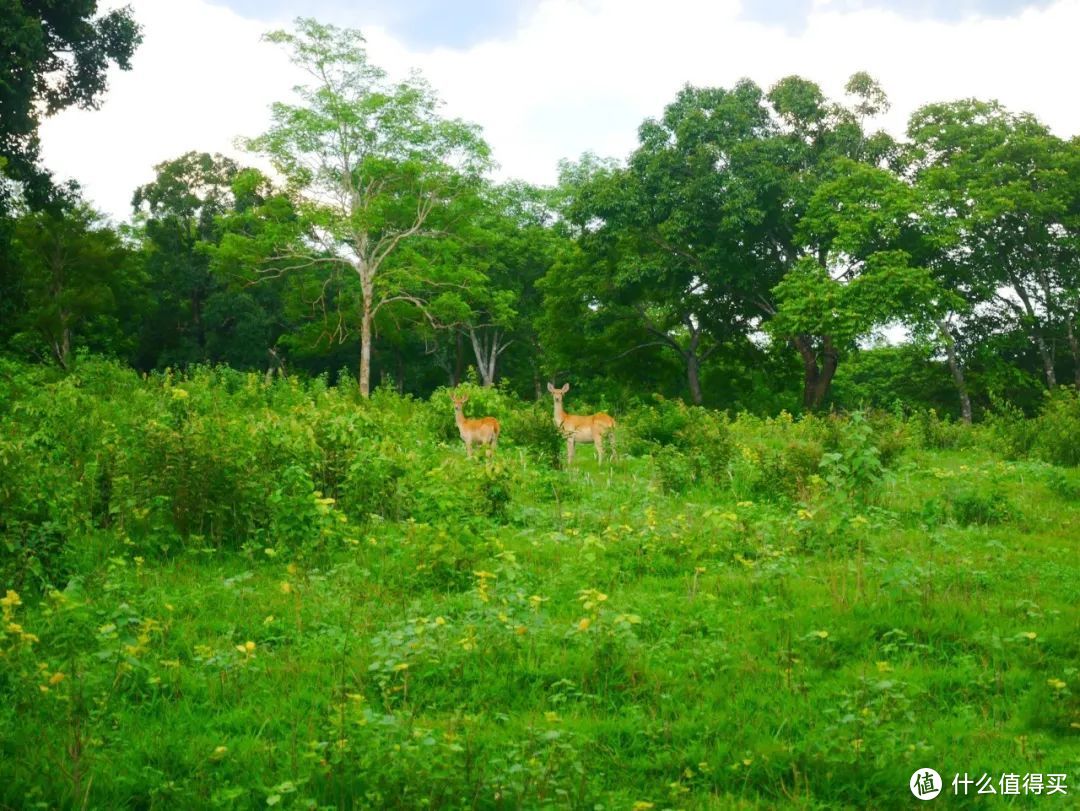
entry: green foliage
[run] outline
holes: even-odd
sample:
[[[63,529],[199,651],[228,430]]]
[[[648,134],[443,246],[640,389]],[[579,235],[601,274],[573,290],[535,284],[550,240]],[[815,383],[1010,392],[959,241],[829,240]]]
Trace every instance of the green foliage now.
[[[26,185],[32,203],[40,204],[51,192],[51,177],[38,163],[40,143],[38,133],[41,118],[69,107],[94,108],[106,88],[109,68],[112,63],[123,70],[131,69],[131,57],[143,38],[129,7],[114,9],[96,16],[97,3],[80,0],[57,0],[47,3],[7,4],[0,14],[0,73],[6,78],[0,85],[0,108],[5,112],[0,126],[0,167],[6,175]],[[5,208],[0,200],[0,217]]]
[[[944,739],[991,770],[1047,771],[1072,757],[1073,724],[1080,722],[1072,608],[1077,599],[1075,472],[1037,461],[1008,464],[992,454],[989,430],[962,451],[926,447],[924,418],[877,412],[801,418],[726,417],[661,398],[619,414],[631,453],[600,467],[586,446],[573,471],[558,471],[520,427],[552,423],[545,404],[526,404],[499,390],[472,388],[468,405],[502,420],[506,442],[492,459],[464,458],[445,393],[427,403],[381,387],[365,402],[354,389],[212,368],[142,377],[114,363],[83,358],[72,375],[0,360],[0,700],[0,804],[64,806],[488,806],[606,806],[785,805],[781,785],[798,769],[802,793],[816,806],[883,807],[907,788],[912,750],[928,754]],[[927,701],[943,683],[960,686],[944,701]],[[1010,718],[1007,740],[985,702]]]

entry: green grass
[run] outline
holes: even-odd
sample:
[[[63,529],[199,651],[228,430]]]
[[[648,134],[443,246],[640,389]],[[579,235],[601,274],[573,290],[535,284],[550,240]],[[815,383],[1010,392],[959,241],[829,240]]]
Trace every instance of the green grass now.
[[[497,470],[510,498],[491,518],[452,506],[415,516],[344,522],[315,546],[287,546],[268,537],[232,546],[194,537],[157,555],[148,535],[87,525],[65,553],[71,579],[62,593],[36,597],[27,580],[9,618],[40,641],[23,641],[9,627],[0,644],[0,805],[8,807],[169,808],[230,807],[632,808],[636,802],[676,808],[901,808],[914,803],[906,784],[915,768],[932,767],[942,774],[1067,773],[1070,796],[1011,798],[1017,807],[1070,807],[1080,790],[1080,503],[1068,494],[1078,472],[1033,462],[1004,462],[984,447],[962,451],[905,450],[867,501],[832,502],[812,485],[798,496],[738,501],[724,479],[697,482],[681,493],[664,492],[649,456],[625,454],[614,467],[600,467],[585,447],[573,471],[545,471],[507,442]],[[417,478],[447,488],[485,476],[483,460],[466,463],[460,443],[434,444]],[[1003,508],[986,511],[987,493]]]

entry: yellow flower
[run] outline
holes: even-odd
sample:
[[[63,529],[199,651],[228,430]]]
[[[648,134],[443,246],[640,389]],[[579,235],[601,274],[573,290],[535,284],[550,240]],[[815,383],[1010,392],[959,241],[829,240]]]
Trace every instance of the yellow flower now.
[[[632,807],[632,811],[648,811],[654,808],[655,804],[651,802],[638,800],[634,803]]]
[[[821,639],[827,639],[830,633],[826,630],[820,630],[815,632],[814,631],[814,635]]]
[[[293,589],[291,583],[287,581],[283,581],[280,585],[280,589],[284,594],[288,594],[292,593]]]
[[[551,723],[556,723],[560,721],[558,713],[551,711],[544,712],[545,720]]]
[[[1047,679],[1047,684],[1053,689],[1058,691],[1063,690],[1067,686],[1065,681],[1056,678]]]
[[[56,685],[63,681],[66,677],[64,673],[58,672],[49,677],[49,685]]]
[[[882,673],[890,672],[893,670],[892,666],[889,662],[885,661],[877,661],[876,664],[877,670]]]
[[[1037,633],[1029,631],[1021,635],[1030,640],[1035,640],[1037,637]]]
[[[591,619],[587,617],[583,617],[579,622],[577,626],[579,631],[587,631],[591,624]]]
[[[256,647],[256,643],[250,640],[245,642],[244,647],[247,652],[250,653],[254,651]]]
[[[527,633],[527,629],[525,625],[520,625],[515,628],[515,633],[518,635],[524,635]]]
[[[434,621],[435,626],[442,626],[446,624],[445,618],[441,616],[437,616]]]
[[[179,400],[187,399],[189,395],[188,391],[184,389],[180,388],[172,388],[170,391],[171,395],[174,399]]]
[[[211,755],[211,760],[220,760],[226,755],[228,751],[228,747],[222,745],[216,747]]]
[[[0,606],[7,608],[21,605],[21,599],[18,593],[9,589],[6,593],[5,597],[0,598]]]

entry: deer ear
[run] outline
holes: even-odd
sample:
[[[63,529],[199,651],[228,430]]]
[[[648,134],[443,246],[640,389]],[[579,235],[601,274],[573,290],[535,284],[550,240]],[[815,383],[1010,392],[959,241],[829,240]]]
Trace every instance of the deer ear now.
[[[568,392],[570,388],[570,385],[571,384],[567,383],[562,386],[561,391],[564,394]]]
[[[555,392],[555,388],[551,382],[547,382],[547,388],[550,393],[554,393]]]

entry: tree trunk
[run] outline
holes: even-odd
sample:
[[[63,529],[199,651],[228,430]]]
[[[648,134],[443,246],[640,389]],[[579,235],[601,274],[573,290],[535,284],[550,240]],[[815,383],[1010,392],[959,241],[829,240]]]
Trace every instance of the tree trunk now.
[[[690,391],[692,403],[698,406],[702,404],[703,400],[699,377],[700,367],[700,361],[696,353],[692,351],[687,353],[685,357],[688,383]]]
[[[1056,387],[1057,383],[1053,357],[1042,334],[1039,330],[1035,335],[1035,340],[1043,366],[1048,388],[1052,390]]]
[[[799,335],[793,341],[802,358],[804,366],[804,378],[803,409],[810,412],[818,410],[824,402],[827,396],[838,365],[838,353],[834,347],[830,337],[825,337],[819,359],[819,353],[814,347],[811,337],[807,335]]]
[[[370,276],[361,274],[361,283],[363,300],[361,318],[361,353],[358,379],[361,396],[365,399],[370,398],[371,356],[372,330],[373,310],[372,306],[373,294],[373,285]]]
[[[963,423],[972,424],[972,407],[967,388],[964,374],[955,350],[955,342],[947,323],[943,320],[938,322],[940,333],[946,349],[948,363],[960,401]]]
[[[494,387],[498,357],[504,347],[500,347],[500,333],[498,329],[494,329],[486,340],[483,334],[478,335],[476,329],[469,325],[469,335],[473,348],[478,370],[485,388]]]

